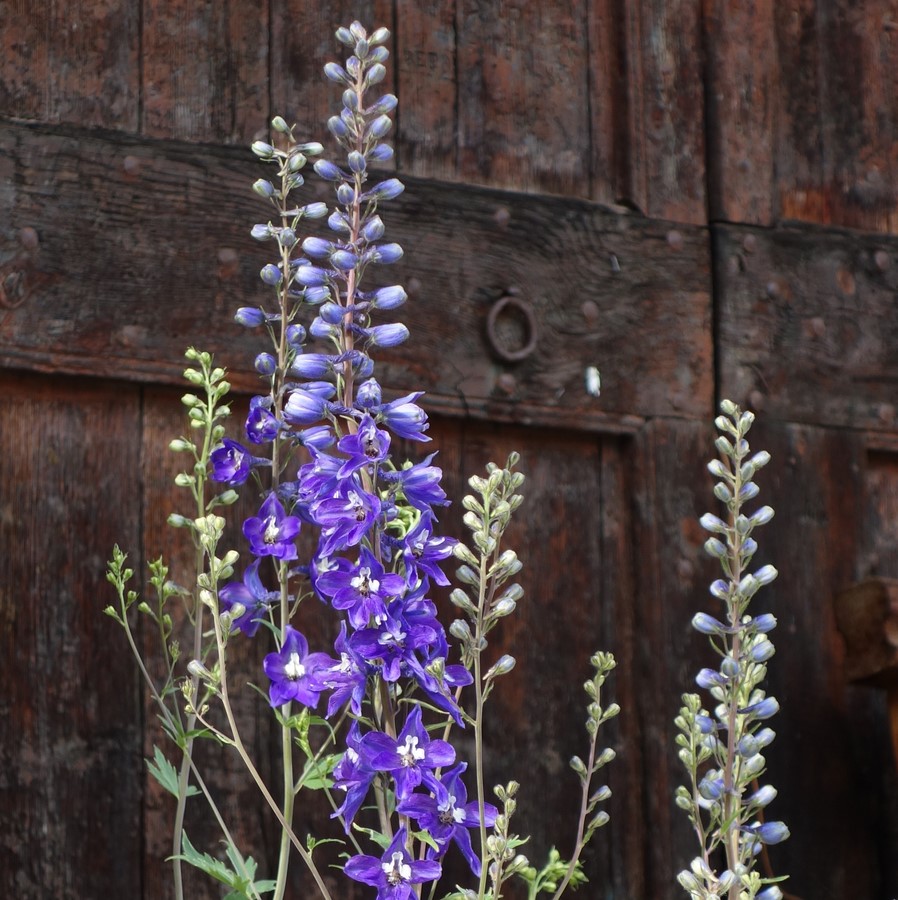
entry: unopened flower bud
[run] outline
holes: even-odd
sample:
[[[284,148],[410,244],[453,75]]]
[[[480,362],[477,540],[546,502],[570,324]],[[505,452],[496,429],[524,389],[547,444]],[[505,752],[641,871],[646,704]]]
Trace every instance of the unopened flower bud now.
[[[330,80],[340,84],[351,85],[351,80],[342,66],[334,62],[328,62],[324,67],[324,75]]]
[[[337,166],[330,162],[322,159],[315,162],[314,167],[314,171],[321,177],[326,180],[334,181],[338,181],[342,179],[343,175],[341,171]]]
[[[253,189],[257,194],[265,199],[269,199],[273,197],[275,193],[275,189],[272,183],[264,179],[258,179],[253,185]]]
[[[252,152],[261,159],[271,159],[274,155],[274,147],[263,141],[255,141],[251,146]]]
[[[235,316],[235,320],[241,325],[245,327],[256,327],[265,323],[265,316],[261,309],[242,307],[237,310]]]

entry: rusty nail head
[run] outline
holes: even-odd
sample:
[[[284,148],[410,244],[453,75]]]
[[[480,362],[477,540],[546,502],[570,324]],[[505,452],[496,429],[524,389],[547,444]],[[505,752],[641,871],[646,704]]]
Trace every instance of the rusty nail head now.
[[[581,305],[581,312],[587,323],[592,324],[597,322],[600,314],[598,306],[593,300],[585,300]]]
[[[39,237],[35,229],[29,226],[25,226],[19,232],[19,241],[26,250],[36,250],[39,244]]]
[[[516,388],[516,378],[510,373],[506,372],[501,374],[497,379],[497,383],[500,389],[507,394],[512,394]]]
[[[890,255],[884,250],[878,250],[874,255],[874,261],[876,266],[880,271],[884,272],[890,267],[891,261]]]
[[[123,161],[123,169],[127,175],[135,176],[139,174],[142,164],[140,159],[133,155],[126,155]]]

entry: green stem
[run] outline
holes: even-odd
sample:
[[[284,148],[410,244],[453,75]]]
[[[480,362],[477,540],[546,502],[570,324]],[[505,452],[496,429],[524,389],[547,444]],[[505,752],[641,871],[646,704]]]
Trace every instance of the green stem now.
[[[481,665],[481,640],[483,628],[484,607],[486,602],[487,556],[482,550],[480,556],[480,572],[477,617],[474,638],[474,671],[475,705],[474,730],[476,782],[481,853],[481,872],[478,889],[478,900],[482,900],[485,896],[488,871],[487,856],[487,839],[485,821],[485,788],[483,766],[483,743],[482,722],[484,702]],[[485,510],[484,521],[488,522],[489,511]]]

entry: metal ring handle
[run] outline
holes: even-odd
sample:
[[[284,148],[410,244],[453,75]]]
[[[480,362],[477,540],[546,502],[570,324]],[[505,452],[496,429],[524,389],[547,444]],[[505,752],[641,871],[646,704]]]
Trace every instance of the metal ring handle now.
[[[532,354],[536,347],[538,338],[538,324],[534,313],[529,303],[515,296],[505,295],[495,302],[488,313],[487,322],[487,336],[491,346],[496,355],[508,362],[518,362]],[[525,327],[524,343],[518,347],[508,347],[503,341],[499,333],[498,320],[504,311],[512,311],[523,319]]]

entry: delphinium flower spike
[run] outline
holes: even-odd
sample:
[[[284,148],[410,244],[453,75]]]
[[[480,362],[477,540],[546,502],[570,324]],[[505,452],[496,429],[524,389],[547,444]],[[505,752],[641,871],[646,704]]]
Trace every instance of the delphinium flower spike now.
[[[715,444],[720,456],[707,466],[716,480],[714,495],[727,509],[725,520],[708,512],[700,522],[711,535],[704,548],[720,561],[724,577],[713,582],[709,591],[724,607],[720,617],[699,611],[692,620],[693,627],[710,638],[711,645],[721,659],[717,669],[703,668],[695,680],[718,703],[710,713],[703,708],[699,694],[685,694],[677,721],[679,756],[689,774],[690,784],[677,790],[677,804],[687,812],[699,841],[700,853],[677,878],[692,900],[777,900],[783,895],[772,879],[764,879],[753,869],[762,845],[778,843],[790,835],[784,823],[764,821],[764,809],[777,793],[771,786],[758,787],[757,781],[765,769],[764,749],[775,737],[767,722],[778,710],[778,703],[761,688],[774,647],[768,635],[777,623],[771,614],[751,615],[747,610],[757,590],[775,580],[778,571],[770,564],[749,573],[749,565],[758,547],[752,532],[773,518],[773,509],[765,505],[750,513],[745,509],[760,493],[753,477],[771,458],[765,450],[752,454],[746,437],[755,417],[725,400],[715,424],[720,432]],[[717,873],[712,862],[721,850],[727,864],[724,870]]]

